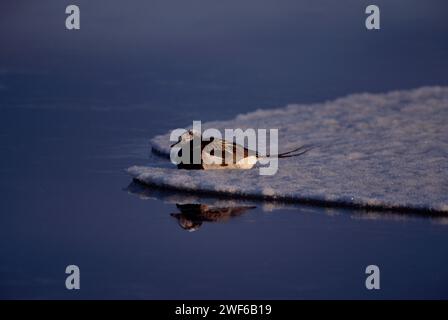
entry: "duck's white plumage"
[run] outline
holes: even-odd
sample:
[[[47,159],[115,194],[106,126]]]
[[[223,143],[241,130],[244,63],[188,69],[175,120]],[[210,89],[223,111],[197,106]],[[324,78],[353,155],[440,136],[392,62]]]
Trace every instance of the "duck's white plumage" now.
[[[203,167],[205,170],[216,169],[245,169],[243,170],[251,169],[258,161],[255,151],[249,150],[238,144],[215,138],[214,140],[209,143],[203,148],[202,153]],[[225,162],[225,166],[221,165]]]

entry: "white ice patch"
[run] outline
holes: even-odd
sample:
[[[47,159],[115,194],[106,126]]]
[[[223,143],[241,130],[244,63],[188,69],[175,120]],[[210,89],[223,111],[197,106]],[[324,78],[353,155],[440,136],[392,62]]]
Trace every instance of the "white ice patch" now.
[[[302,144],[312,144],[317,147],[301,157],[295,158],[279,159],[279,171],[273,176],[260,176],[257,169],[242,171],[195,171],[179,170],[174,166],[131,167],[127,171],[140,182],[184,190],[223,193],[234,195],[276,199],[325,201],[355,205],[394,208],[426,209],[448,212],[448,87],[424,87],[412,90],[390,92],[385,94],[356,94],[323,103],[295,105],[269,110],[261,110],[238,116],[233,120],[203,123],[203,128],[279,128],[279,153]],[[153,150],[168,156],[170,142],[168,133],[151,139]]]

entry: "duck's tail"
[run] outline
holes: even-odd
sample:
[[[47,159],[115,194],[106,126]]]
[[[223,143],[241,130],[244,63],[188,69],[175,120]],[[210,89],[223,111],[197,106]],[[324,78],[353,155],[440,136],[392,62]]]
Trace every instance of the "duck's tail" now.
[[[286,152],[280,153],[276,155],[272,155],[268,154],[265,156],[260,156],[260,158],[267,158],[272,157],[283,158],[296,157],[304,154],[309,151],[313,149],[315,147],[312,145],[303,145],[301,146]]]

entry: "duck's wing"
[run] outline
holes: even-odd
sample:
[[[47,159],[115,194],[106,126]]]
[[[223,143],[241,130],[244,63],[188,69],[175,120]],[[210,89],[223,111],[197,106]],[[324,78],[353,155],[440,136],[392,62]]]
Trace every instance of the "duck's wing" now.
[[[215,138],[210,142],[207,145],[203,150],[203,157],[206,156],[215,157],[215,160],[219,160],[222,165],[225,165],[225,159],[232,159],[232,162],[235,163],[243,158],[247,157],[250,155],[256,155],[256,152],[250,150],[238,144],[224,140]]]

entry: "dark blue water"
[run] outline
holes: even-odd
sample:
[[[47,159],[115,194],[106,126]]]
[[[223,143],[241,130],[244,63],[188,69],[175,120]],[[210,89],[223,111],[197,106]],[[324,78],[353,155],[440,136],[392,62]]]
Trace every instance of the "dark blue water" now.
[[[136,187],[124,171],[129,165],[150,163],[149,139],[153,136],[198,120],[226,119],[257,108],[326,100],[355,92],[378,92],[429,85],[448,85],[448,55],[446,5],[444,1],[376,1],[381,10],[381,31],[367,32],[364,25],[366,1],[221,1],[135,1],[131,4],[115,1],[78,1],[81,11],[81,31],[64,30],[66,4],[59,1],[2,1],[0,12],[0,298],[182,298],[448,298],[448,222],[442,218],[300,206],[288,206],[270,211],[267,203],[255,203],[256,208],[223,222],[204,221],[196,232],[184,231],[171,214],[180,212],[174,203],[186,195],[150,191]],[[364,269],[369,264],[379,265],[381,272],[381,290],[366,291]],[[81,291],[65,290],[65,266],[75,264],[81,268]]]

